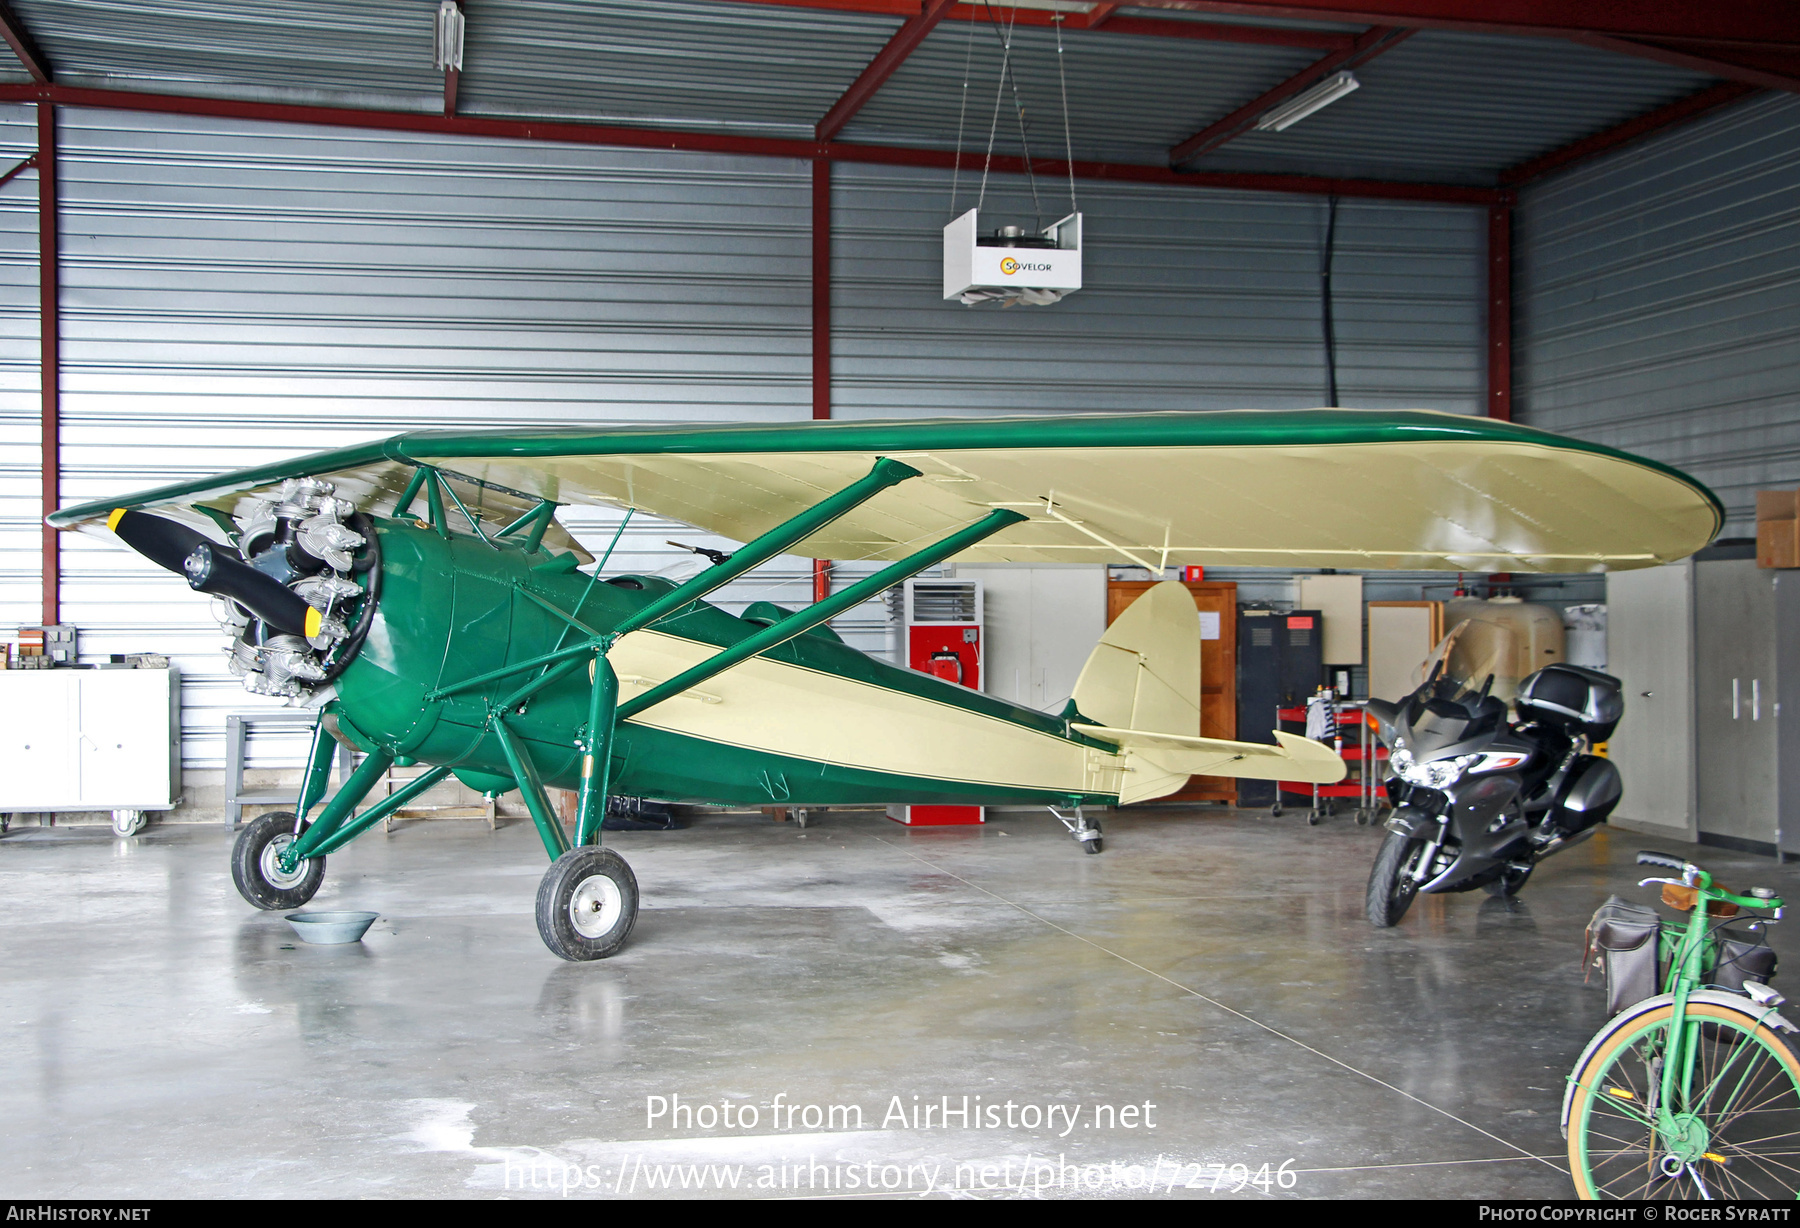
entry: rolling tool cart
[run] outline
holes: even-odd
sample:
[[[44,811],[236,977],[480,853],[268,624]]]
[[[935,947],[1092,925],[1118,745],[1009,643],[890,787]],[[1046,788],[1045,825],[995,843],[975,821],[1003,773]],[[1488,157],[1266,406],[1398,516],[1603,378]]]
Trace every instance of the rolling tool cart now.
[[[1316,826],[1322,818],[1334,816],[1338,799],[1356,798],[1355,822],[1360,826],[1373,824],[1386,800],[1382,790],[1387,749],[1380,744],[1366,711],[1366,701],[1340,701],[1329,691],[1322,691],[1307,706],[1282,709],[1277,713],[1285,731],[1304,734],[1317,740],[1329,742],[1349,766],[1350,777],[1338,784],[1324,785],[1296,782],[1277,782],[1277,797],[1269,812],[1278,817],[1284,809],[1283,797],[1299,797],[1308,803],[1307,824]]]

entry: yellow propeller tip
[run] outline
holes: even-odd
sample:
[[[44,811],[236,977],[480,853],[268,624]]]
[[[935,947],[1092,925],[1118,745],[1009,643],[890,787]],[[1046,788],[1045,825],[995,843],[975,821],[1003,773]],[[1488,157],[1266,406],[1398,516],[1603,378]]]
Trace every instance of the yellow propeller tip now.
[[[305,620],[305,634],[307,638],[313,638],[319,635],[322,625],[322,613],[316,608],[309,608]]]
[[[108,529],[116,532],[118,524],[122,518],[127,512],[127,508],[117,508],[110,513],[106,522]]]

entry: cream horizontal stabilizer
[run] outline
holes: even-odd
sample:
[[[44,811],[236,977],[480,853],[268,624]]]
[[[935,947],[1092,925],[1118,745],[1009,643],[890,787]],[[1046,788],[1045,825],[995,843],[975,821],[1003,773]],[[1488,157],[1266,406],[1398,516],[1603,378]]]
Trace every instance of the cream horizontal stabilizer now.
[[[1157,767],[1176,774],[1224,776],[1328,784],[1341,780],[1346,774],[1345,762],[1327,746],[1294,734],[1276,731],[1277,745],[1241,742],[1076,723],[1070,728],[1091,737],[1116,744],[1122,751],[1151,760]]]

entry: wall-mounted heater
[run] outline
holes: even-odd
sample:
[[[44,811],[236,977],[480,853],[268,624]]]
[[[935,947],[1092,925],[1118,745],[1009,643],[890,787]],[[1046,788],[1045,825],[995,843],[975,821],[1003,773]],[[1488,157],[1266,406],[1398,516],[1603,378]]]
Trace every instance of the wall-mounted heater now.
[[[1018,226],[1002,226],[983,233],[975,208],[970,210],[944,227],[944,299],[960,299],[966,306],[981,303],[1048,305],[1082,287],[1082,214],[1075,212],[1037,233]]]

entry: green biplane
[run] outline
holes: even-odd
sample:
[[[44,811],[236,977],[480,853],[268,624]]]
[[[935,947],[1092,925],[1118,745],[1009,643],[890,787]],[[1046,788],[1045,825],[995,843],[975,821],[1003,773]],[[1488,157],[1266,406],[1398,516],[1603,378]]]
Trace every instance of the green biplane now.
[[[598,842],[609,793],[718,804],[1029,803],[1050,807],[1089,852],[1100,850],[1100,829],[1082,809],[1163,797],[1195,773],[1330,783],[1344,767],[1326,747],[1286,734],[1270,745],[1199,737],[1199,658],[1192,603],[1179,584],[1153,588],[1107,630],[1060,715],[1025,708],[874,659],[841,643],[826,620],[945,560],[1575,572],[1658,565],[1704,547],[1724,519],[1716,498],[1684,474],[1645,459],[1513,424],[1436,413],[1317,410],[543,431],[414,433],[62,510],[49,523],[111,534],[203,591],[224,598],[234,668],[250,690],[315,709],[320,714],[296,814],[266,814],[244,827],[232,852],[235,884],[259,909],[299,908],[319,889],[327,855],[449,776],[489,795],[519,789],[552,862],[537,895],[537,926],[552,952],[575,961],[613,954],[633,928],[639,897],[630,867]],[[566,503],[645,511],[747,544],[685,583],[603,572],[555,519]],[[758,606],[735,618],[703,598],[784,552],[889,565],[798,613]],[[358,815],[355,810],[392,764],[409,761],[430,770]],[[323,799],[335,739],[367,756],[332,797]],[[546,784],[580,792],[572,843],[545,796]]]

